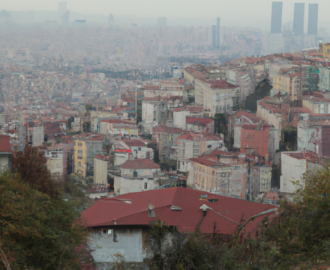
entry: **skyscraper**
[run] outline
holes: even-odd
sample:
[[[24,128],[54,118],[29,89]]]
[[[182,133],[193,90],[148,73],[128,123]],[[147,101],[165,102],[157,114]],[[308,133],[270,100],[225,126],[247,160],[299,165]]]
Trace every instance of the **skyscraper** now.
[[[283,3],[281,2],[273,2],[272,5],[271,25],[271,33],[281,33],[282,31],[282,13]]]
[[[63,15],[67,10],[67,2],[58,2],[58,11],[59,15]]]
[[[216,45],[216,25],[212,25],[212,45],[215,49]]]
[[[293,31],[295,35],[300,35],[304,34],[304,12],[305,4],[303,3],[295,3],[294,10],[294,18],[293,27]]]
[[[220,48],[220,19],[218,16],[217,20],[216,31],[216,48]]]
[[[318,4],[309,4],[308,22],[308,35],[313,35],[317,36],[318,24]]]

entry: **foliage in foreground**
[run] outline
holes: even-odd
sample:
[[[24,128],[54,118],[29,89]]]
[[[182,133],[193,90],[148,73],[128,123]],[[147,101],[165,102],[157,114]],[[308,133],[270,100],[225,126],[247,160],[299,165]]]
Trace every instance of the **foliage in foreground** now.
[[[279,215],[270,219],[264,218],[258,229],[251,235],[245,235],[243,243],[238,244],[234,236],[224,239],[218,235],[203,236],[198,229],[193,233],[179,233],[163,222],[159,221],[153,224],[150,234],[152,249],[154,253],[150,263],[150,269],[161,270],[169,269],[180,270],[187,269],[191,270],[198,269],[206,270],[217,269],[267,270],[276,269],[318,269],[322,266],[330,265],[330,169],[328,165],[324,169],[312,174],[307,174],[304,188],[298,191],[299,201],[295,204],[286,202],[282,203]],[[166,234],[172,235],[172,241],[168,241]]]
[[[78,259],[84,252],[83,248],[78,251],[77,247],[81,246],[86,240],[87,235],[84,227],[79,219],[80,215],[75,206],[71,202],[67,202],[61,199],[52,199],[47,195],[40,192],[30,187],[29,183],[22,180],[19,174],[12,174],[6,173],[0,176],[0,254],[0,269],[10,269],[6,264],[11,266],[11,269],[80,269],[80,262]]]
[[[54,183],[48,170],[46,166],[47,161],[43,154],[39,152],[38,148],[34,148],[26,146],[24,152],[19,152],[12,155],[12,173],[18,173],[22,176],[22,180],[30,185],[30,187],[42,193],[46,194],[52,198],[57,198],[60,194],[56,188]]]

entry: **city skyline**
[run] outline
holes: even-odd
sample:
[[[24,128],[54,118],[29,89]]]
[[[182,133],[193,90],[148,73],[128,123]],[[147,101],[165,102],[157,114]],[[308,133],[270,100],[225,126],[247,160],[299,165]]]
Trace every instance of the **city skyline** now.
[[[269,12],[272,6],[272,1],[268,0],[264,1],[258,0],[247,1],[235,0],[229,3],[222,1],[209,0],[207,4],[194,1],[181,0],[179,5],[175,2],[171,0],[165,2],[155,3],[149,0],[144,0],[136,1],[128,0],[120,2],[97,0],[93,2],[72,0],[67,1],[67,9],[81,14],[103,16],[108,17],[111,13],[116,18],[120,17],[147,18],[167,17],[167,25],[199,25],[203,26],[212,24],[212,17],[221,17],[223,27],[228,25],[238,26],[259,27],[263,29],[270,29]],[[51,11],[57,11],[59,1],[52,0],[46,2],[39,0],[34,0],[26,3],[21,0],[16,0],[8,2],[0,1],[0,8],[11,11],[42,11],[46,10]],[[306,5],[310,3],[318,3],[322,8],[319,12],[319,23],[321,28],[329,20],[325,10],[330,7],[330,2],[323,0],[317,1],[307,1]],[[282,23],[292,21],[295,1],[287,0],[284,3]],[[257,8],[258,16],[252,16],[247,12],[252,6]],[[186,12],[180,15],[180,7],[185,8]],[[173,9],[174,3],[177,8]]]

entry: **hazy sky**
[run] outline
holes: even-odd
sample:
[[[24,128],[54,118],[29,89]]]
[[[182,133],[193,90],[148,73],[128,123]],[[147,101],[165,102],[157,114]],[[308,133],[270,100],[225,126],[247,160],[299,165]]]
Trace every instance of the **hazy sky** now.
[[[207,25],[214,24],[214,18],[218,16],[221,17],[222,25],[248,26],[264,28],[270,28],[271,4],[272,0],[67,0],[68,9],[80,13],[97,15],[95,14],[106,15],[113,14],[114,16],[131,15],[138,17],[152,17],[167,16],[168,25],[175,24],[175,19],[171,22],[171,18],[180,17],[193,22],[194,17],[199,22],[196,24]],[[293,20],[293,7],[295,2],[303,2],[306,4],[305,9],[305,15],[306,21],[308,16],[308,3],[319,3],[319,26],[327,26],[330,20],[328,16],[330,8],[330,0],[309,0],[309,2],[289,0],[283,0],[283,23],[288,22]],[[0,0],[0,9],[13,10],[57,10],[58,0]]]

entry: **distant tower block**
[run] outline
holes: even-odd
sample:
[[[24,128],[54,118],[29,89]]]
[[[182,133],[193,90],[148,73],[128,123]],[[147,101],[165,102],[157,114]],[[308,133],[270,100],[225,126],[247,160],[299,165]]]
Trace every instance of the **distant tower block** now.
[[[220,19],[218,16],[217,20],[216,31],[216,48],[220,48]]]
[[[293,31],[295,35],[300,35],[304,34],[304,14],[305,4],[303,3],[295,3],[294,10],[294,18],[293,27]]]
[[[215,48],[216,48],[216,25],[212,25],[212,47]]]
[[[108,23],[110,24],[114,24],[114,17],[111,13],[108,19]]]
[[[309,4],[308,24],[308,35],[313,35],[317,36],[318,26],[318,4]]]
[[[271,33],[281,33],[282,31],[282,15],[283,3],[281,2],[273,2],[272,5],[271,25]]]
[[[70,11],[66,11],[62,16],[62,23],[65,24],[69,23],[70,19]]]
[[[59,15],[63,15],[67,10],[67,2],[59,2],[58,5],[58,11]]]
[[[10,13],[8,11],[4,10],[3,9],[0,13],[0,24],[9,22],[11,17]]]

